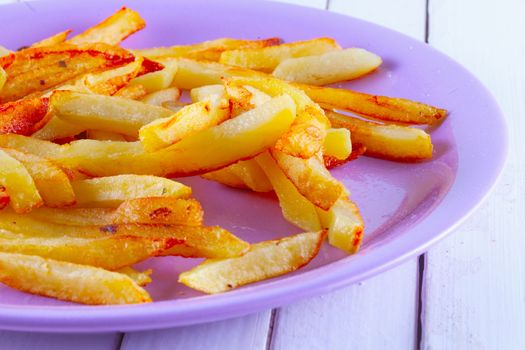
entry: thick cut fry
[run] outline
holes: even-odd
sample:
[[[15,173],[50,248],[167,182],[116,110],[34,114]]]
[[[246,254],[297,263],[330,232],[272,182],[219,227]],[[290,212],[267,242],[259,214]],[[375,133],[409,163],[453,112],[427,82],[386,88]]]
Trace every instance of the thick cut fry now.
[[[335,50],[340,50],[340,46],[331,38],[320,38],[312,40],[288,43],[275,46],[261,48],[230,50],[221,54],[220,63],[267,72],[272,72],[281,62],[287,59],[306,56],[318,55]]]
[[[283,81],[269,77],[265,78],[241,78],[237,77],[231,80],[237,84],[246,85],[250,85],[272,96],[285,93],[292,97],[297,106],[297,117],[291,127],[276,144],[275,148],[291,155],[303,158],[309,158],[315,155],[321,148],[326,134],[326,130],[330,125],[321,108],[310,100],[303,92],[287,83]]]
[[[327,112],[327,115],[335,127],[344,127],[351,131],[352,135],[352,142],[364,145],[366,149],[365,155],[373,156],[400,161],[416,161],[432,158],[433,145],[429,134],[420,129],[409,127],[394,125],[380,124],[366,121],[356,118],[332,112]]]
[[[32,44],[31,47],[35,48],[36,47],[42,47],[58,45],[66,41],[66,40],[68,36],[71,32],[71,30],[67,30],[56,34],[37,42]]]
[[[0,105],[0,134],[5,134],[9,133],[25,135],[31,135],[45,125],[46,121],[46,117],[48,110],[48,98],[30,98],[5,103]]]
[[[294,185],[301,194],[311,202],[317,206],[326,210],[330,209],[338,199],[344,191],[344,186],[331,176],[328,170],[324,167],[324,163],[316,157],[304,159],[291,156],[276,150],[271,150],[270,153],[283,172]]]
[[[145,27],[145,22],[138,13],[126,7],[122,7],[121,9],[100,23],[88,29],[82,33],[71,38],[68,42],[72,44],[97,43],[100,42],[112,45],[117,45],[130,35],[140,30]]]
[[[146,151],[150,152],[164,148],[179,141],[188,136],[217,125],[230,117],[230,105],[226,99],[218,98],[211,100],[197,102],[184,107],[169,118],[157,119],[142,127],[139,132],[139,138]]]
[[[178,101],[181,95],[181,90],[175,87],[172,87],[153,92],[141,98],[140,101],[151,105],[162,106],[166,102],[173,102]]]
[[[147,285],[151,283],[152,281],[151,277],[150,276],[152,272],[151,268],[142,272],[136,270],[130,267],[124,267],[114,272],[117,272],[125,275],[129,277],[140,286],[142,287]]]
[[[83,126],[82,126],[67,122],[53,115],[48,122],[40,129],[33,134],[32,133],[32,138],[43,140],[56,140],[63,139],[76,136],[87,129]],[[51,115],[54,113],[50,113]]]
[[[380,57],[372,53],[362,49],[354,48],[330,52],[317,56],[312,56],[288,59],[281,62],[271,74],[276,77],[288,81],[314,85],[324,85],[358,78],[371,72],[377,68],[382,62]]]
[[[36,138],[13,134],[0,135],[0,147],[15,149],[20,151],[37,155],[43,158],[52,158],[51,156],[54,154],[58,154],[62,151],[62,146],[56,144],[51,142],[37,139]]]
[[[225,83],[225,91],[230,104],[231,116],[232,118],[237,116],[242,113],[261,105],[272,99],[270,96],[250,86],[240,86],[231,82],[228,79]]]
[[[22,152],[12,149],[2,149],[8,154],[20,162],[26,169],[32,178],[37,189],[46,206],[53,207],[63,207],[75,204],[76,198],[68,176],[65,171],[49,160],[27,153]]]
[[[115,209],[109,208],[76,208],[58,209],[43,207],[35,209],[31,212],[31,217],[43,221],[72,226],[93,225],[100,226],[118,224],[158,224],[181,225],[198,226],[203,224],[203,211],[198,201],[191,199],[179,199],[171,197],[149,197],[147,198],[138,198],[125,201]]]
[[[3,68],[1,66],[0,69],[0,89],[1,91],[7,79],[7,74]]]
[[[56,116],[67,122],[78,126],[82,126],[84,130],[93,129],[114,132],[131,136],[137,136],[139,128],[159,118],[164,118],[171,115],[171,111],[161,107],[149,105],[138,101],[129,100],[120,97],[95,95],[66,91],[57,91],[50,97],[50,104]]]
[[[151,298],[148,293],[129,277],[123,274],[104,270],[99,268],[46,259],[36,256],[18,254],[0,253],[0,282],[22,291],[54,298],[86,304],[104,305],[117,304],[131,304],[151,302]]]
[[[0,149],[0,185],[7,189],[10,197],[10,205],[17,213],[25,213],[30,211],[34,208],[41,206],[43,201],[38,191],[34,181],[28,171],[21,162],[11,156],[6,152]]]
[[[87,130],[86,133],[86,138],[95,140],[106,141],[122,141],[120,142],[126,141],[126,138],[121,134],[116,133],[112,132],[97,130]]]
[[[313,204],[299,192],[295,186],[286,176],[269,153],[268,151],[254,158],[264,171],[270,182],[279,200],[279,204],[285,219],[302,229],[315,231],[321,229],[321,225],[317,214],[315,205]]]
[[[318,87],[299,84],[295,85],[304,91],[311,99],[320,104],[333,108],[346,110],[375,118],[380,120],[416,124],[433,124],[438,122],[444,118],[447,114],[446,110],[406,99],[366,94],[350,90],[324,87]]]
[[[346,197],[342,196],[328,212],[318,209],[318,211],[323,227],[328,229],[328,235],[330,244],[349,253],[353,253],[357,252],[361,243],[364,230],[364,223],[357,206]]]
[[[0,210],[5,208],[9,203],[10,202],[10,198],[6,188],[4,186],[0,186]]]
[[[178,281],[192,288],[207,293],[217,293],[224,292],[243,285],[264,280],[294,271],[306,265],[317,255],[326,236],[325,231],[303,233],[280,239],[253,244],[249,252],[238,258],[207,260],[191,270],[181,273]]]
[[[160,47],[147,49],[133,50],[135,54],[151,58],[182,57],[201,60],[214,61],[218,61],[222,53],[226,50],[253,48],[260,48],[281,44],[281,39],[277,38],[271,38],[259,40],[244,40],[225,38],[221,38],[196,44],[188,45],[183,45],[167,47]]]
[[[207,173],[201,175],[202,178],[214,181],[233,188],[245,189],[249,189],[245,182],[232,170],[232,165],[231,165],[224,168],[214,171]]]
[[[64,44],[52,47],[30,48],[16,53],[14,61],[5,68],[4,58],[0,58],[0,63],[8,74],[8,78],[3,88],[0,92],[0,102],[6,102],[16,100],[30,94],[46,91],[81,75],[96,70],[101,70],[119,67],[133,61],[135,56],[120,48],[99,43],[77,46]]]
[[[191,194],[191,188],[175,181],[159,177],[144,175],[140,176],[136,175],[120,175],[114,176],[75,181],[71,183],[77,199],[77,206],[114,207],[119,205],[124,201],[137,198],[155,197],[159,196],[181,198],[188,198]]]
[[[140,76],[130,81],[130,86],[141,85],[145,88],[148,93],[150,93],[168,88],[171,85],[176,74],[177,73],[178,65],[176,60],[164,60],[163,63],[164,69],[153,72],[146,74]]]
[[[332,156],[328,155],[323,155],[323,160],[326,168],[328,169],[332,169],[336,167],[340,166],[356,159],[363,155],[366,151],[366,147],[362,145],[358,144],[352,146],[352,151],[350,155],[345,159],[338,159]]]
[[[200,102],[208,99],[213,96],[225,96],[225,89],[224,85],[220,84],[214,84],[212,85],[207,85],[191,89],[190,95],[192,102]]]
[[[7,235],[0,233],[0,252],[36,255],[47,258],[114,270],[137,263],[150,257],[160,255],[176,245],[175,239],[168,236],[149,237],[136,235],[110,235],[94,238],[87,238],[64,236],[60,236],[60,231],[56,237],[33,237],[14,235]],[[81,233],[82,227],[75,227]]]
[[[351,134],[349,130],[344,128],[331,128],[327,130],[327,134],[324,141],[323,148],[323,156],[333,157],[338,160],[343,160],[348,158],[352,152]]]

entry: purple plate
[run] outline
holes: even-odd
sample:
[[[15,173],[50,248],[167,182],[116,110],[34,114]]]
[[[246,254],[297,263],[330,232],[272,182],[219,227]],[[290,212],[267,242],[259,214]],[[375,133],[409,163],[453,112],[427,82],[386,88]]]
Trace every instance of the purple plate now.
[[[449,119],[431,130],[435,148],[433,161],[415,164],[404,164],[363,157],[333,171],[351,190],[353,199],[360,207],[366,223],[366,235],[360,252],[352,257],[325,245],[316,259],[300,271],[220,295],[208,296],[195,292],[177,283],[177,274],[196,264],[198,260],[174,258],[156,258],[140,265],[154,268],[153,283],[147,288],[156,302],[137,306],[81,306],[21,293],[0,285],[0,328],[13,330],[63,332],[131,331],[194,324],[233,317],[292,302],[304,297],[322,294],[375,275],[423,252],[459,225],[489,193],[503,167],[507,149],[506,126],[500,110],[487,90],[463,67],[430,47],[401,34],[364,21],[323,11],[271,2],[221,1],[143,1],[127,0],[125,5],[139,11],[148,23],[147,28],[125,42],[123,46],[133,48],[192,43],[219,37],[258,38],[278,36],[288,41],[327,36],[335,38],[344,47],[362,47],[378,54],[385,60],[383,65],[375,74],[343,85],[360,91],[408,98],[443,107],[450,111]],[[250,242],[254,242],[297,233],[298,229],[283,221],[276,199],[271,196],[230,189],[198,178],[188,178],[181,180],[193,186],[195,195],[204,205],[207,224],[219,224]],[[119,8],[124,3],[104,0],[77,2],[57,0],[4,5],[0,13],[0,44],[14,49],[68,28],[79,31],[99,21]]]

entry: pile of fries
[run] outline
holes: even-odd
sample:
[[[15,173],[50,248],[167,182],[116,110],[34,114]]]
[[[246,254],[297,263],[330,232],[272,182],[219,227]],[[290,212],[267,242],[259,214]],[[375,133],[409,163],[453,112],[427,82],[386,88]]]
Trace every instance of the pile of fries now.
[[[205,293],[217,293],[287,273],[306,265],[315,257],[326,238],[330,244],[352,254],[358,250],[365,225],[345,186],[331,175],[329,170],[363,154],[398,161],[420,161],[432,158],[431,136],[413,125],[440,123],[447,111],[405,99],[371,95],[322,85],[358,78],[379,68],[382,58],[361,48],[342,49],[334,39],[324,38],[284,44],[278,37],[260,40],[219,39],[191,45],[131,50],[119,46],[123,39],[146,26],[144,20],[133,10],[123,8],[105,20],[70,39],[68,30],[14,52],[0,48],[0,282],[22,291],[85,304],[142,303],[152,301],[144,286],[151,282],[150,271],[135,271],[132,265],[154,256],[176,256],[207,259],[179,276],[179,282]],[[203,226],[203,210],[189,188],[171,178],[195,175],[230,186],[260,192],[275,192],[285,218],[306,232],[252,245],[222,228]],[[189,90],[189,98],[181,97],[184,90]]]

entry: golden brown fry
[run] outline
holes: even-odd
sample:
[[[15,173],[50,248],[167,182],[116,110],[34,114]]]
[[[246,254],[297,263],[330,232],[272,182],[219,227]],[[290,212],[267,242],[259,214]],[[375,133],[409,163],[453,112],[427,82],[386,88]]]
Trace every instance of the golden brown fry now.
[[[121,97],[134,100],[138,100],[142,98],[148,94],[147,90],[146,89],[143,85],[137,84],[135,85],[131,85],[133,86],[128,85],[122,88],[115,93],[114,96],[119,97]]]
[[[299,57],[317,55],[336,50],[340,50],[340,46],[332,38],[320,38],[312,40],[294,42],[273,46],[260,48],[240,49],[223,52],[220,58],[220,63],[267,72],[271,72],[283,61],[290,58],[295,58]]]
[[[366,155],[374,156],[399,161],[418,161],[432,158],[433,145],[429,134],[420,129],[409,127],[396,125],[380,124],[362,120],[357,118],[333,112],[327,112],[327,115],[335,127],[344,127],[351,131],[352,137],[352,142],[360,144],[366,147]]]
[[[44,91],[84,74],[96,70],[102,70],[121,66],[134,61],[134,56],[122,49],[100,43],[76,46],[64,44],[52,47],[30,48],[16,53],[14,61],[8,64],[6,69],[4,57],[0,57],[0,63],[8,73],[8,78],[3,88],[0,92],[0,102],[6,102],[16,100],[30,94]]]
[[[203,178],[215,181],[231,187],[245,189],[250,189],[256,192],[271,192],[273,188],[265,173],[254,159],[250,159],[245,161],[240,161],[227,167],[208,173],[202,175]]]
[[[211,100],[197,102],[184,107],[169,118],[157,119],[142,127],[139,132],[139,138],[146,151],[151,152],[167,147],[178,142],[186,137],[197,133],[219,124],[230,117],[230,106],[227,100],[222,98],[218,98]]]
[[[84,130],[93,129],[113,132],[136,137],[140,128],[145,125],[159,118],[165,118],[173,113],[169,110],[161,107],[149,105],[141,102],[127,99],[121,97],[86,94],[68,91],[57,91],[50,97],[50,105],[55,115],[59,118],[78,127],[82,126]]]
[[[317,87],[300,84],[296,84],[296,86],[301,89],[313,100],[318,103],[332,108],[345,110],[357,113],[377,119],[386,121],[416,124],[433,124],[438,122],[444,118],[447,114],[446,110],[406,99],[366,94],[350,90],[325,87]]]
[[[284,218],[293,224],[305,230],[310,230],[315,231],[321,229],[321,224],[314,204],[313,204],[299,192],[295,186],[286,176],[269,153],[265,152],[255,158],[257,162],[263,170],[271,183],[274,190],[278,198],[279,202]]]
[[[35,48],[36,47],[54,46],[62,43],[65,42],[68,36],[71,32],[73,30],[66,30],[62,32],[61,32],[49,37],[37,42],[32,44],[31,47]]]
[[[348,158],[352,152],[351,134],[349,130],[344,128],[329,128],[323,144],[323,156],[333,157],[338,160],[344,160]]]
[[[2,89],[7,79],[7,73],[5,71],[1,66],[0,69],[0,90]]]
[[[350,155],[345,159],[341,160],[329,155],[323,155],[324,164],[327,169],[332,169],[336,167],[340,166],[354,160],[358,158],[366,152],[366,147],[363,147],[365,146],[358,144],[356,144],[352,146],[352,151]]]
[[[51,140],[49,141],[71,138],[81,133],[87,129],[83,126],[70,123],[65,121],[53,115],[53,111],[47,115],[51,117],[48,122],[40,129],[30,136],[35,139],[44,140]]]
[[[88,29],[82,33],[72,38],[67,42],[73,44],[96,43],[100,42],[112,45],[117,45],[130,35],[140,30],[145,27],[145,22],[138,13],[126,7],[122,7],[121,9],[98,24]]]
[[[363,49],[352,48],[343,50],[328,52],[321,55],[286,59],[279,64],[272,73],[273,76],[288,81],[314,85],[324,85],[358,78],[371,72],[377,68],[382,62],[380,57]]]
[[[0,282],[22,291],[54,298],[86,304],[130,304],[152,302],[148,293],[129,277],[123,274],[104,270],[99,268],[46,259],[36,256],[18,254],[0,253]]]
[[[48,98],[29,98],[12,102],[8,102],[0,105],[0,134],[9,134],[7,133],[26,135],[31,135],[47,123],[48,102]]]
[[[281,39],[277,38],[271,38],[259,40],[242,40],[226,38],[222,38],[196,44],[151,48],[147,49],[133,50],[135,54],[152,58],[183,57],[194,59],[212,61],[218,61],[222,53],[226,50],[245,48],[260,48],[281,44]]]
[[[148,73],[135,78],[130,82],[130,86],[137,85],[142,85],[146,90],[149,93],[165,89],[170,87],[177,72],[178,66],[177,61],[173,60],[163,60],[162,63],[164,67],[163,69]]]
[[[17,213],[25,213],[42,205],[43,201],[38,191],[34,181],[30,174],[23,164],[3,150],[0,149],[0,185],[7,189],[10,197],[10,205]]]
[[[357,252],[361,243],[364,230],[364,223],[357,206],[346,197],[342,196],[329,211],[324,211],[318,208],[318,211],[323,227],[328,229],[328,236],[330,244],[351,254]]]
[[[154,176],[142,175],[116,175],[118,176],[103,177],[91,179],[75,181],[71,183],[77,199],[77,205],[83,207],[89,206],[96,207],[115,207],[119,205],[124,201],[137,198],[160,197],[188,198],[191,194],[191,188],[180,183],[169,179]]]
[[[75,204],[76,198],[68,176],[65,171],[51,161],[31,154],[18,151],[17,150],[4,148],[3,150],[12,157],[18,160],[26,169],[32,178],[37,189],[46,206],[51,207],[63,207]]]
[[[214,181],[233,188],[245,189],[249,189],[244,180],[235,173],[232,168],[232,165],[231,165],[224,168],[214,171],[207,173],[201,175],[202,178]]]
[[[330,172],[326,169],[323,162],[316,157],[305,159],[291,156],[276,150],[271,150],[270,153],[283,172],[302,195],[315,205],[325,210],[330,209],[338,199],[344,191],[344,186],[331,176]]]
[[[292,272],[306,265],[317,255],[326,236],[326,231],[318,231],[299,234],[275,240],[262,242],[252,245],[250,251],[240,257],[227,259],[220,259],[207,260],[196,267],[180,274],[179,281],[191,288],[207,293],[218,293],[227,291],[243,285],[260,281]]]
[[[134,281],[140,286],[142,287],[147,285],[151,283],[153,281],[152,280],[150,276],[152,272],[151,268],[142,272],[136,270],[130,267],[124,267],[114,272],[117,272],[125,275],[129,277]]]

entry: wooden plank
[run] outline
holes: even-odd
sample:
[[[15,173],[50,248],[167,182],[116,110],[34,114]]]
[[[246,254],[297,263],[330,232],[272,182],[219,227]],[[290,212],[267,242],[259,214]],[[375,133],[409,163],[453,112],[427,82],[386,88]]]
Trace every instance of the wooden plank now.
[[[428,254],[424,280],[423,329],[422,349],[525,349],[525,262],[523,257],[525,216],[525,189],[524,185],[525,161],[522,150],[525,145],[523,134],[525,127],[525,94],[523,57],[525,57],[525,44],[523,40],[525,3],[519,0],[503,0],[499,2],[470,0],[460,1],[430,1],[430,44],[453,57],[479,77],[490,89],[498,101],[507,119],[511,139],[514,143],[510,151],[509,160],[505,173],[493,194],[476,214],[454,234],[436,247]]]
[[[364,282],[331,294],[311,299],[283,308],[277,314],[272,339],[272,349],[278,349],[407,349],[414,348],[416,342],[418,286],[418,263],[416,258],[399,267]],[[425,10],[423,1],[415,0],[403,0],[401,4],[382,0],[362,1],[331,0],[329,10],[350,15],[375,22],[423,40],[425,29]]]
[[[42,350],[67,350],[71,349],[80,350],[111,350],[118,349],[121,339],[121,335],[117,333],[95,334],[48,334],[28,332],[20,332],[0,331],[0,349],[19,350],[37,349]]]
[[[510,136],[514,143],[511,147],[509,162],[503,177],[493,194],[477,213],[455,233],[428,253],[424,279],[423,330],[422,349],[525,349],[525,261],[523,257],[525,217],[525,189],[524,185],[525,161],[523,155],[525,123],[525,94],[523,57],[525,57],[525,43],[522,36],[525,31],[525,24],[522,17],[525,12],[525,3],[519,0],[502,0],[496,4],[490,0],[440,1],[430,0],[430,44],[456,59],[480,78],[491,90],[500,104],[509,124]]]
[[[122,350],[178,349],[206,350],[239,349],[262,350],[266,349],[267,333],[270,320],[270,311],[260,313],[234,319],[193,326],[183,327],[165,330],[129,333],[125,336],[122,345]]]

